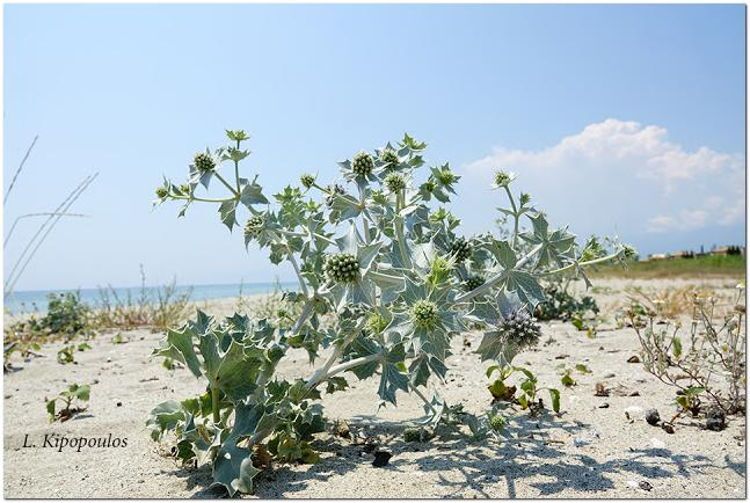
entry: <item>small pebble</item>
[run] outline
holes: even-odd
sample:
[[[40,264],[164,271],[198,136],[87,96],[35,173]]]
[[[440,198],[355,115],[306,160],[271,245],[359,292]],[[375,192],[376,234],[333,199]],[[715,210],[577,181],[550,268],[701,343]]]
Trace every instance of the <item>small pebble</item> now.
[[[648,481],[644,480],[643,480],[639,482],[639,487],[644,490],[646,491],[650,491],[654,488],[653,487]]]
[[[598,406],[598,408],[603,409],[608,408],[611,406],[606,402],[605,402]]]
[[[636,355],[634,355],[627,359],[628,364],[629,363],[640,363],[640,358]]]
[[[389,464],[389,460],[391,459],[392,455],[389,451],[377,451],[375,454],[375,458],[371,464],[375,467],[383,467]]]
[[[645,418],[649,425],[656,426],[660,421],[660,416],[658,410],[652,408],[646,411],[646,415]]]

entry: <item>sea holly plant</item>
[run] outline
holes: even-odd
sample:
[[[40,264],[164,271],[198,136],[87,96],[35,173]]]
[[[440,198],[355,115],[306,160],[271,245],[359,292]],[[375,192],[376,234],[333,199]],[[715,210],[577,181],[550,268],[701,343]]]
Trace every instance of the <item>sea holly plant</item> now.
[[[227,131],[229,145],[196,153],[183,183],[166,179],[156,190],[156,203],[181,202],[180,217],[197,202],[216,205],[219,219],[231,231],[239,229],[246,245],[266,250],[272,264],[288,263],[297,275],[299,288],[285,296],[298,315],[292,323],[236,315],[220,321],[201,312],[185,325],[169,330],[156,355],[183,366],[207,385],[205,394],[157,405],[148,421],[154,439],[174,438],[174,455],[184,461],[211,464],[215,483],[231,493],[252,492],[255,477],[271,458],[281,461],[316,462],[311,436],[325,429],[321,393],[344,393],[350,379],[376,379],[379,405],[396,405],[400,394],[411,393],[424,402],[423,428],[466,424],[475,440],[501,430],[505,419],[493,409],[475,415],[458,404],[448,405],[433,389],[446,377],[446,360],[457,335],[472,328],[483,331],[477,362],[489,360],[501,373],[520,372],[524,377],[517,403],[526,408],[539,407],[539,387],[532,372],[513,365],[515,354],[537,343],[541,329],[531,314],[545,298],[540,280],[558,275],[580,275],[588,264],[624,258],[632,249],[613,242],[606,253],[587,260],[568,228],[552,228],[544,214],[531,206],[529,195],[514,196],[511,186],[515,176],[498,172],[495,187],[509,204],[513,226],[507,236],[460,234],[460,221],[446,205],[456,196],[459,177],[447,163],[428,168],[424,159],[426,144],[408,136],[371,151],[361,150],[339,164],[342,177],[329,185],[308,173],[271,196],[259,183],[259,175],[242,177],[239,165],[249,157],[245,131]],[[285,380],[274,372],[290,348],[304,347],[316,369],[305,379]],[[559,392],[551,392],[553,409],[559,409]],[[225,194],[218,197],[207,192],[216,187]]]

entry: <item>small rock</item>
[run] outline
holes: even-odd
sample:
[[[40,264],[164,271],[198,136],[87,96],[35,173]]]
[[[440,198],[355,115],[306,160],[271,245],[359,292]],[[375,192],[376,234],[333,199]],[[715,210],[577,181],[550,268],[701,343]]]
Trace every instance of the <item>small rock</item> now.
[[[714,431],[721,431],[726,428],[726,416],[724,412],[719,408],[713,407],[707,411],[706,429]]]
[[[645,418],[647,423],[653,426],[656,426],[660,421],[660,416],[658,410],[653,408],[646,411],[646,415]]]
[[[616,377],[616,374],[614,373],[609,373],[605,375],[604,378],[607,379]]]
[[[389,460],[392,458],[392,453],[385,451],[377,451],[375,454],[375,458],[371,464],[375,467],[383,467],[389,464]]]
[[[643,480],[639,482],[639,488],[640,488],[646,491],[650,491],[654,488],[653,487],[648,481],[644,480]]]
[[[675,430],[672,424],[664,422],[663,424],[662,422],[662,429],[666,432],[670,434],[673,434]]]
[[[117,402],[116,405],[117,407],[121,407],[122,406],[122,402]]]
[[[567,354],[563,354],[555,356],[555,359],[565,359],[569,357],[569,355]]]
[[[595,384],[595,392],[594,396],[601,397],[608,397],[610,393],[603,383],[599,382]]]
[[[636,355],[634,355],[627,359],[628,364],[629,363],[640,363],[640,358]]]
[[[606,401],[598,406],[598,408],[602,409],[609,408],[610,406]]]

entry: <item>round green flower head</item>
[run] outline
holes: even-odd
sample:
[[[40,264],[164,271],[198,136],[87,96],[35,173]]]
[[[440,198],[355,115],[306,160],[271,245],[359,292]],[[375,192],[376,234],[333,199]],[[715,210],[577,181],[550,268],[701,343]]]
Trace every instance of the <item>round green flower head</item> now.
[[[423,187],[426,191],[431,193],[435,191],[437,187],[436,188],[436,183],[432,180],[427,180],[423,185]]]
[[[451,253],[454,255],[457,262],[463,262],[471,256],[471,250],[469,244],[464,237],[460,237],[455,240],[451,246]]]
[[[372,312],[368,317],[366,323],[366,327],[371,333],[375,334],[382,333],[386,329],[388,322],[380,313],[376,312]]]
[[[209,171],[214,170],[216,166],[215,161],[207,154],[202,152],[196,154],[194,158],[194,164],[196,168],[200,171]]]
[[[363,152],[359,152],[354,156],[351,164],[351,168],[354,173],[359,176],[366,176],[371,174],[374,168],[374,162],[372,157],[369,153]]]
[[[399,159],[397,154],[392,148],[387,148],[380,152],[380,157],[381,161],[387,164],[395,165],[399,163]]]
[[[163,199],[167,197],[168,193],[168,190],[164,187],[158,187],[155,191],[156,195],[159,199]]]
[[[355,256],[347,253],[341,253],[328,256],[324,266],[324,271],[327,277],[332,281],[336,283],[346,283],[356,281],[359,276],[359,265]]]
[[[412,308],[412,314],[416,325],[422,328],[428,329],[432,329],[436,327],[439,319],[438,308],[433,302],[426,300],[418,300]]]
[[[522,311],[511,314],[502,320],[499,325],[500,331],[504,333],[508,341],[513,343],[520,347],[528,347],[537,344],[541,336],[541,326],[536,322],[536,318],[531,317]]]
[[[249,236],[254,238],[259,236],[263,227],[264,223],[262,216],[258,215],[254,215],[248,219],[245,225],[244,229],[245,235]]]
[[[521,193],[520,196],[520,202],[521,206],[523,206],[529,203],[531,199],[531,196],[527,193]]]
[[[446,168],[447,169],[442,169],[438,171],[437,176],[439,182],[444,185],[450,185],[457,181],[457,177],[450,169]]]
[[[405,188],[406,184],[402,176],[396,173],[390,173],[385,179],[385,183],[390,191],[395,193]]]
[[[511,181],[511,175],[506,172],[502,171],[498,171],[495,175],[495,184],[499,187],[504,187],[508,185]]]
[[[465,282],[465,287],[467,291],[473,290],[483,285],[485,282],[484,278],[478,275],[473,275],[468,278]]]
[[[308,189],[312,187],[314,185],[316,178],[314,175],[306,173],[306,174],[301,175],[300,180],[301,184],[306,188]]]
[[[189,184],[182,184],[179,186],[179,190],[184,194],[186,194],[186,195],[191,193],[191,189]]]
[[[505,418],[498,414],[497,414],[490,417],[489,422],[490,426],[494,431],[499,432],[504,428],[505,424]]]

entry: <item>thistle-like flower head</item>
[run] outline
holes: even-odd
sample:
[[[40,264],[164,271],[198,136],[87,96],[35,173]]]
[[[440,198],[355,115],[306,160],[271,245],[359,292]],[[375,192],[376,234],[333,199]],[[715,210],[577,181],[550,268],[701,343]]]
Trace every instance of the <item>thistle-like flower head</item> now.
[[[439,324],[440,319],[437,305],[434,302],[424,299],[419,300],[412,306],[411,313],[413,317],[415,325],[421,328],[429,330],[434,328]]]
[[[308,173],[306,173],[300,176],[300,183],[307,189],[311,188],[314,184],[317,178],[313,175]]]
[[[524,310],[519,310],[504,317],[499,323],[499,329],[503,334],[508,342],[512,343],[521,348],[533,346],[537,344],[541,336],[541,326],[536,322],[536,318],[532,317]]]
[[[389,147],[387,147],[380,152],[380,160],[384,163],[391,165],[395,165],[399,163],[399,159],[398,155],[395,150]]]
[[[254,215],[248,219],[245,225],[244,230],[245,235],[249,237],[254,238],[258,236],[262,230],[264,224],[264,220],[262,216],[258,215]]]
[[[347,253],[337,253],[327,257],[324,267],[324,271],[329,280],[334,283],[348,283],[356,281],[359,277],[359,265],[357,259],[354,255]]]
[[[168,196],[168,191],[166,187],[161,186],[157,188],[156,188],[155,192],[156,196],[160,199],[164,199]]]
[[[372,172],[374,168],[374,162],[372,157],[369,153],[362,151],[358,152],[360,153],[355,154],[352,160],[351,167],[354,174],[358,176],[365,177],[369,176]]]
[[[473,290],[481,286],[485,283],[485,279],[479,275],[472,275],[464,282],[464,286],[467,291]]]
[[[194,156],[194,164],[197,169],[202,172],[215,170],[216,164],[214,160],[208,153],[200,152]]]
[[[396,173],[392,173],[385,177],[385,184],[388,189],[393,193],[397,193],[402,190],[406,187],[406,183],[404,179],[400,174]]]
[[[471,249],[470,245],[465,238],[459,237],[452,243],[451,248],[451,253],[455,258],[456,262],[459,263],[463,262],[471,256]]]

